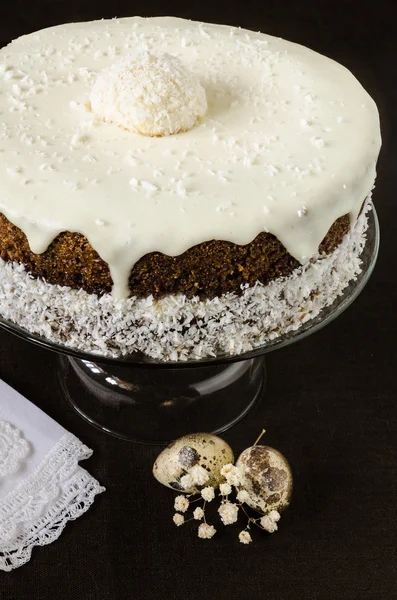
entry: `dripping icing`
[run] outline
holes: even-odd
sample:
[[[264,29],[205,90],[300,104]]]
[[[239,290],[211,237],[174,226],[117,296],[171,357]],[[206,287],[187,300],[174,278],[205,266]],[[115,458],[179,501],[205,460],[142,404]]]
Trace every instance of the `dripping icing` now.
[[[333,221],[347,213],[354,220],[374,182],[376,162],[380,146],[379,120],[375,104],[351,73],[333,61],[301,46],[268,36],[229,27],[195,23],[175,18],[133,19],[62,25],[20,38],[1,51],[0,87],[1,93],[0,141],[0,208],[7,218],[26,233],[32,251],[42,253],[61,231],[82,232],[111,270],[114,297],[125,297],[128,292],[128,274],[135,263],[146,253],[157,251],[174,256],[203,241],[222,238],[237,244],[248,244],[264,229],[276,235],[288,250],[302,264],[314,255]],[[197,76],[207,92],[208,110],[197,126],[186,133],[151,139],[123,130],[116,125],[102,122],[90,112],[88,99],[98,73],[135,47],[176,55],[188,70]]]

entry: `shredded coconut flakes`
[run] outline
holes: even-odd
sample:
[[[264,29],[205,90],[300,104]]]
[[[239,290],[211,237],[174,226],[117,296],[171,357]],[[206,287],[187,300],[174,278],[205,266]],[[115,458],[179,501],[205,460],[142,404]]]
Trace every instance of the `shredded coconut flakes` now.
[[[0,261],[0,313],[2,317],[35,334],[42,336],[52,343],[65,345],[73,349],[107,357],[115,357],[139,352],[155,360],[170,361],[185,361],[226,354],[240,354],[257,348],[281,335],[298,329],[302,324],[318,315],[321,310],[332,303],[361,271],[360,255],[365,244],[365,233],[368,223],[365,209],[341,244],[332,254],[319,256],[311,262],[295,270],[289,277],[277,279],[265,286],[258,282],[255,286],[245,288],[242,295],[230,293],[208,300],[172,294],[156,301],[152,296],[143,299],[134,297],[117,301],[109,294],[99,296],[79,290],[49,284],[41,279],[35,279],[26,272],[23,265]]]

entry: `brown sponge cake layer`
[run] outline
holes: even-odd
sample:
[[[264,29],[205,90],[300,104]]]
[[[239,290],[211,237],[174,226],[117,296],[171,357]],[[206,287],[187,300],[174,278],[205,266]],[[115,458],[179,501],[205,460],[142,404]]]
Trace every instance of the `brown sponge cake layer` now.
[[[131,295],[142,298],[152,295],[157,298],[172,294],[182,293],[188,297],[214,298],[228,292],[240,293],[242,284],[254,285],[258,281],[265,284],[280,277],[290,275],[299,265],[275,236],[269,233],[261,233],[248,245],[237,245],[230,242],[214,240],[202,243],[175,257],[168,256],[158,252],[152,252],[142,257],[133,267],[129,280]],[[82,234],[64,231],[56,237],[44,253],[36,254],[31,251],[25,234],[0,213],[0,255],[3,260],[22,264],[33,276],[44,279],[49,283],[83,290],[100,295],[111,292],[112,284],[109,268]],[[350,227],[350,218],[346,214],[334,222],[319,248],[320,252],[330,254],[339,246]]]

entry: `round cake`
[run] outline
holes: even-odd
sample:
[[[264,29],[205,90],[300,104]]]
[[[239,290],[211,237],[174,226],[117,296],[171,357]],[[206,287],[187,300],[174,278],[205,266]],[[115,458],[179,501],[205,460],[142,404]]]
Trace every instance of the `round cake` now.
[[[173,18],[133,18],[61,25],[21,37],[0,51],[0,314],[24,328],[77,349],[110,356],[139,352],[160,360],[185,360],[247,351],[297,327],[331,303],[360,271],[360,261],[381,139],[376,105],[352,74],[334,61],[296,44],[252,31]]]

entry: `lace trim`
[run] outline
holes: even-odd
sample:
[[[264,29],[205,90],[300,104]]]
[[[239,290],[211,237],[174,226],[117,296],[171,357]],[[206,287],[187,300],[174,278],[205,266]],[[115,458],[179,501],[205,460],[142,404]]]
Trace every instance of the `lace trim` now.
[[[19,430],[15,428],[9,423],[5,421],[0,421],[0,477],[3,477],[16,471],[19,467],[21,462],[25,459],[29,452],[29,444],[22,436]]]
[[[91,456],[92,452],[73,435],[68,433],[63,436],[33,473],[0,501],[0,570],[9,571],[26,563],[30,558],[33,547],[49,544],[58,538],[69,520],[74,520],[86,512],[94,500],[95,496],[105,490],[90,474],[78,465],[79,461]]]

